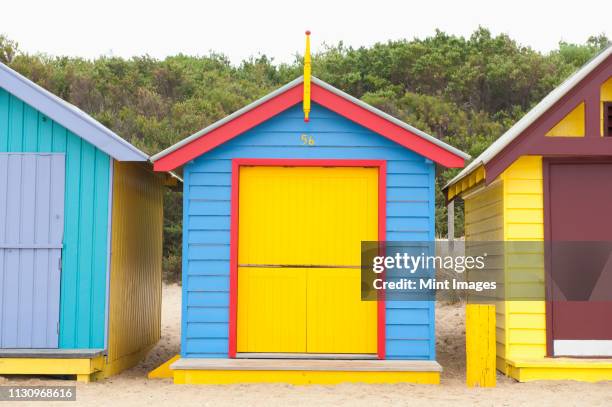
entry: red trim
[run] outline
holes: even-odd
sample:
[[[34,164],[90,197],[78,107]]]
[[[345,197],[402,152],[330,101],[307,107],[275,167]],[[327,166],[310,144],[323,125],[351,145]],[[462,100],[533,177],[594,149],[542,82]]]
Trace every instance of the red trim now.
[[[439,164],[449,168],[461,168],[465,165],[463,158],[439,146],[368,110],[324,88],[313,84],[311,94],[312,100],[332,111],[341,115],[399,144],[404,147],[413,151]]]
[[[169,171],[179,167],[199,156],[224,143],[291,107],[302,101],[303,95],[303,87],[301,84],[273,98],[215,129],[204,136],[198,138],[154,162],[154,171]]]
[[[238,221],[239,213],[238,207],[239,191],[239,162],[236,160],[232,160],[232,177],[231,200],[231,213],[230,236],[230,295],[229,318],[229,357],[235,359],[237,347],[237,312],[238,268],[238,235],[239,225]]]
[[[450,168],[459,168],[465,166],[463,158],[370,111],[356,104],[349,100],[313,83],[311,87],[311,99],[315,102],[409,149],[437,163]],[[302,101],[303,95],[303,84],[299,84],[293,87],[217,128],[170,153],[154,162],[154,171],[168,171],[173,170],[250,129]]]
[[[378,192],[379,196],[378,205],[379,210],[378,227],[378,241],[386,241],[386,178],[387,168],[386,161],[382,161],[379,167]],[[386,302],[384,290],[378,290],[379,295],[377,304],[378,308],[377,331],[377,353],[378,359],[383,360],[386,358]],[[386,276],[384,274],[380,277],[384,280]],[[379,253],[379,255],[383,255],[386,253]]]
[[[378,219],[378,239],[384,241],[386,236],[386,161],[382,160],[306,159],[257,159],[240,158],[232,160],[231,214],[230,251],[230,293],[229,316],[229,348],[228,355],[231,359],[236,357],[237,345],[237,316],[238,284],[238,246],[239,192],[239,174],[241,166],[284,166],[307,167],[375,167],[379,168],[378,187],[379,202]],[[379,297],[377,312],[377,354],[379,359],[384,359],[386,354],[385,343],[386,338],[385,325],[385,299]]]

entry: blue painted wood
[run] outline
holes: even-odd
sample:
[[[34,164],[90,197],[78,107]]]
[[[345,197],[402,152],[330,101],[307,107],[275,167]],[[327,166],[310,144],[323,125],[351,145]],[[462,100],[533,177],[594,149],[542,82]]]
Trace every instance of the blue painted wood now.
[[[220,275],[229,276],[229,261],[221,260],[188,260],[187,267],[187,271],[188,275]]]
[[[313,103],[310,123],[304,123],[301,105],[291,108],[249,131],[188,163],[184,169],[183,290],[182,357],[227,357],[227,331],[221,336],[228,318],[229,290],[229,256],[231,175],[233,158],[371,159],[387,160],[387,226],[388,240],[430,241],[434,239],[435,190],[434,186],[435,168],[432,162],[318,105]],[[387,303],[387,358],[392,359],[435,359],[433,302],[415,302]],[[314,146],[303,145],[300,138],[303,133],[312,136],[316,142]]]
[[[0,87],[0,152],[51,153],[61,153],[65,155],[65,193],[60,202],[66,206],[60,238],[63,242],[60,305],[60,325],[59,348],[104,348],[107,252],[108,236],[108,200],[110,188],[109,172],[111,161],[108,155],[80,137]],[[42,264],[48,260],[36,257],[34,261]],[[48,332],[57,332],[57,326],[48,327]],[[43,289],[36,284],[37,291]]]
[[[61,154],[29,153],[0,153],[0,179],[0,236],[0,330],[0,348],[57,348],[60,298],[60,266],[62,247],[62,233],[64,225],[64,202],[65,156]]]

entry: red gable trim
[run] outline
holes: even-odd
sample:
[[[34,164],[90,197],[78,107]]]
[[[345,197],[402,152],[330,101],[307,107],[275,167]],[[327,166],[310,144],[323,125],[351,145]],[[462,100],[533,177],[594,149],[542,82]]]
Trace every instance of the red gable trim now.
[[[437,163],[449,168],[459,168],[464,166],[464,158],[453,153],[425,139],[326,89],[316,84],[311,83],[311,99],[330,110],[383,136]],[[267,120],[302,101],[303,93],[303,84],[299,84],[254,108],[161,158],[154,162],[154,171],[169,171],[175,169]]]
[[[312,100],[332,111],[385,137],[435,162],[448,168],[460,168],[464,166],[464,158],[457,155],[413,133],[342,97],[335,94],[328,90],[314,84],[313,83],[311,93]]]

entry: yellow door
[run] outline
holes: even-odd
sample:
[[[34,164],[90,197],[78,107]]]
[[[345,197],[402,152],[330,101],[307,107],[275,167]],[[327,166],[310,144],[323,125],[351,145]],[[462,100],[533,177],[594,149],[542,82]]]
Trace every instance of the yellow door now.
[[[342,353],[376,353],[376,303],[360,301],[360,249],[362,240],[378,240],[378,170],[374,168],[330,167],[241,167],[239,192],[238,301],[237,352]]]

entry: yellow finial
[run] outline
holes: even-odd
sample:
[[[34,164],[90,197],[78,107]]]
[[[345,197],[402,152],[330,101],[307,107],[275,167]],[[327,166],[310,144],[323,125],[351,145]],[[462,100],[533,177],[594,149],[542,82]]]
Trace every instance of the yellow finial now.
[[[311,66],[310,43],[310,31],[306,31],[306,46],[304,58],[304,75],[303,86],[304,92],[303,97],[303,101],[304,121],[307,122],[309,121],[309,115],[311,108],[310,100],[311,88]]]

